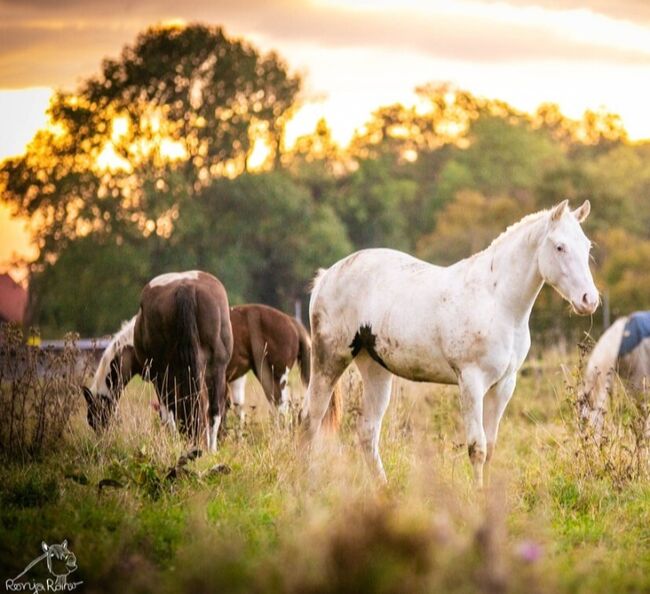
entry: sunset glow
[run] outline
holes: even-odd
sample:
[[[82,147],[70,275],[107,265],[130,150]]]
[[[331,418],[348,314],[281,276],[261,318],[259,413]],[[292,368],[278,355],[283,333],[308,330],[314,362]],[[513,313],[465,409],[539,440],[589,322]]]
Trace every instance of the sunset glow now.
[[[23,9],[0,7],[0,17],[11,9],[12,20],[2,26],[9,32],[13,26],[29,32],[30,44],[19,45],[10,40],[0,53],[0,159],[22,153],[36,131],[46,124],[46,109],[54,88],[72,90],[81,79],[97,72],[102,58],[118,56],[124,44],[131,43],[139,31],[154,23],[178,27],[194,21],[223,24],[228,34],[246,38],[265,51],[276,49],[294,70],[305,73],[304,103],[287,127],[287,141],[290,146],[297,137],[313,130],[318,119],[325,118],[337,142],[344,146],[377,108],[397,102],[413,106],[416,102],[415,87],[433,81],[447,81],[478,95],[505,100],[516,108],[533,112],[541,102],[557,103],[565,115],[579,119],[586,109],[602,108],[620,115],[632,141],[650,138],[650,112],[642,85],[650,73],[650,8],[630,1],[555,2],[551,0],[468,1],[416,0],[321,0],[266,3],[254,1],[253,5],[216,2],[208,7],[197,2],[177,3],[161,2],[133,8],[125,16],[110,9],[108,2],[97,2],[81,17],[70,5],[60,11],[41,3]],[[7,268],[14,253],[28,256],[28,236],[23,221],[10,223],[8,209],[0,209],[0,268]],[[99,168],[131,167],[107,144],[98,159]],[[160,153],[169,158],[183,158],[183,146],[168,139],[160,139]],[[253,168],[264,162],[268,152],[259,142],[248,161]],[[124,117],[113,121],[113,142],[128,132],[129,123]]]

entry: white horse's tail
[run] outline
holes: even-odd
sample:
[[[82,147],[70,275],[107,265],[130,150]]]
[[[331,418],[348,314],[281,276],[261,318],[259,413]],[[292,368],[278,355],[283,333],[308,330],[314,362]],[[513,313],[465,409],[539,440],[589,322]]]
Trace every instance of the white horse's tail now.
[[[329,270],[325,268],[319,268],[310,285],[310,291],[312,294],[315,293],[318,287],[326,273]]]

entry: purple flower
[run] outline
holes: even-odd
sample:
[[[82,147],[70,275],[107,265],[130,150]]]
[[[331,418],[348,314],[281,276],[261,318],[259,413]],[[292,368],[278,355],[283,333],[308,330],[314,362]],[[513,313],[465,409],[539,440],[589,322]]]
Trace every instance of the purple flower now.
[[[516,553],[519,558],[525,562],[529,563],[533,563],[539,560],[543,553],[543,549],[541,545],[531,540],[526,540],[521,542],[520,542],[516,549]]]

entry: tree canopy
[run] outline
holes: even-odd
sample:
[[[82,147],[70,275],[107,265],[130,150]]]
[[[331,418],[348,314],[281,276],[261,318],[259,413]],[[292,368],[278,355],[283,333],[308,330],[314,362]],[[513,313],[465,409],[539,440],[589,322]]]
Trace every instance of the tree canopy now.
[[[422,85],[417,106],[380,105],[345,148],[336,144],[326,121],[287,148],[283,130],[300,103],[301,81],[276,53],[263,54],[247,42],[228,37],[220,27],[194,25],[180,28],[156,28],[145,31],[115,59],[105,60],[98,75],[85,80],[75,92],[55,94],[49,109],[51,123],[36,135],[25,154],[0,165],[0,188],[18,213],[32,217],[40,254],[31,267],[32,320],[54,334],[73,328],[87,334],[110,332],[136,311],[139,290],[150,278],[165,271],[199,268],[215,273],[224,281],[233,302],[262,301],[290,311],[296,300],[305,301],[313,274],[356,249],[380,245],[406,250],[432,262],[448,264],[486,247],[504,228],[526,214],[568,198],[576,204],[587,198],[593,203],[586,230],[594,241],[594,264],[599,287],[608,293],[614,315],[648,307],[650,240],[650,145],[630,143],[617,115],[589,110],[579,121],[565,117],[557,106],[545,103],[533,114],[522,113],[502,101],[481,98],[449,85]],[[534,327],[558,334],[588,330],[592,322],[566,318],[564,303],[550,292],[543,293],[533,316]],[[250,171],[249,158],[259,142],[266,146],[267,158],[260,171]]]

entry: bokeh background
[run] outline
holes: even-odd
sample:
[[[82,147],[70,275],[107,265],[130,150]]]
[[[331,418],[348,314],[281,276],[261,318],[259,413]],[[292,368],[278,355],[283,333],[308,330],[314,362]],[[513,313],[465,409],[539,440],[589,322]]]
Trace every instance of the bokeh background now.
[[[168,2],[1,0],[0,9],[0,181],[0,269],[30,291],[23,322],[40,327],[44,336],[56,337],[71,329],[89,337],[111,332],[136,311],[140,289],[154,274],[198,267],[217,274],[226,284],[232,303],[261,301],[305,316],[309,282],[316,270],[357,249],[372,246],[396,247],[433,262],[447,264],[483,248],[507,226],[525,214],[568,198],[575,207],[588,198],[594,208],[585,228],[594,242],[594,268],[606,307],[591,320],[570,318],[565,303],[545,289],[531,320],[540,344],[598,332],[616,316],[647,307],[650,279],[650,131],[647,84],[650,67],[650,5],[635,0],[417,1],[386,1]]]

